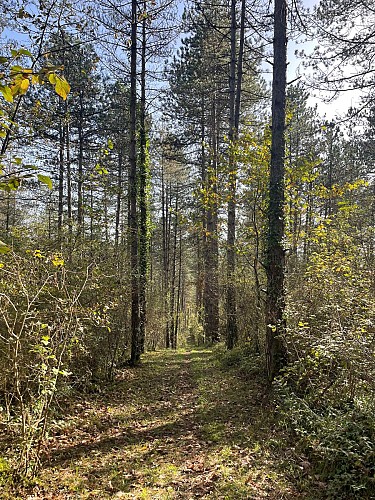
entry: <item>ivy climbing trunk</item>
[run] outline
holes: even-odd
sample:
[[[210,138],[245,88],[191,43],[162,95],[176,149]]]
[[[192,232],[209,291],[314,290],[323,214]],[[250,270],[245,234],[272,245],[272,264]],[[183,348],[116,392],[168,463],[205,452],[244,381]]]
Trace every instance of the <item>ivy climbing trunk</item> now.
[[[267,293],[266,316],[266,357],[268,377],[271,382],[287,362],[286,349],[283,340],[285,325],[284,311],[285,307],[285,290],[284,286],[285,268],[285,252],[283,247],[284,229],[284,205],[285,161],[285,127],[286,93],[287,47],[287,5],[286,0],[275,0],[274,9],[274,43],[272,98],[272,135],[269,189],[268,224],[267,247]]]
[[[137,209],[137,172],[136,149],[136,117],[137,97],[136,93],[137,77],[137,0],[132,0],[131,48],[130,75],[130,126],[129,169],[129,233],[131,284],[131,348],[130,363],[133,367],[140,361],[139,314],[139,291],[138,268],[138,232]]]

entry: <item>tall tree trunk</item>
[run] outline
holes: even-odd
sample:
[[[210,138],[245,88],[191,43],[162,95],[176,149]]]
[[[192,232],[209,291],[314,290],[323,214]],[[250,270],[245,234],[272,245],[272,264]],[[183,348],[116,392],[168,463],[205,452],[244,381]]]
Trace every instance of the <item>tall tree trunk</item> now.
[[[77,218],[78,228],[78,234],[82,237],[84,232],[83,223],[84,216],[83,211],[83,153],[84,149],[83,126],[83,108],[82,95],[80,95],[80,110],[79,114],[78,135],[79,146],[78,159],[78,180],[77,184],[78,194]]]
[[[180,320],[182,299],[182,292],[181,288],[182,284],[182,228],[180,224],[179,229],[179,247],[178,264],[179,268],[178,275],[177,291],[176,308],[175,318],[174,333],[174,349],[177,349],[178,339],[178,333]]]
[[[237,340],[236,296],[235,279],[235,265],[236,261],[235,254],[236,207],[236,180],[237,176],[235,154],[235,144],[237,135],[235,128],[235,122],[236,58],[236,0],[231,0],[231,28],[230,33],[231,47],[230,66],[229,89],[229,131],[228,135],[229,143],[229,152],[228,195],[227,228],[227,302],[226,306],[227,320],[227,348],[232,350]]]
[[[198,317],[198,322],[203,323],[202,313],[203,295],[204,273],[204,267],[202,264],[202,240],[201,236],[199,232],[197,232],[196,239],[197,266],[196,289],[196,305],[195,305]]]
[[[90,245],[92,251],[92,246],[94,239],[94,203],[93,188],[93,184],[91,181],[90,186],[90,192],[89,196],[90,204]]]
[[[211,142],[212,156],[209,170],[206,174],[206,186],[208,202],[206,209],[206,219],[205,258],[204,308],[205,310],[205,333],[206,339],[213,344],[219,340],[219,304],[218,269],[218,244],[217,221],[217,158],[218,154],[217,147],[217,129],[218,125],[217,121],[216,96],[213,96],[212,104],[211,125]]]
[[[70,149],[70,128],[67,122],[65,126],[66,150],[66,171],[67,193],[67,212],[68,220],[69,242],[69,246],[71,249],[72,241],[73,222],[72,215],[72,185],[71,172]],[[65,103],[65,118],[67,121],[67,103]]]
[[[162,213],[162,259],[163,267],[162,290],[164,311],[165,327],[165,343],[167,350],[170,346],[169,327],[169,322],[168,317],[169,313],[168,306],[168,286],[169,282],[168,263],[168,247],[169,245],[167,237],[168,217],[168,208],[167,203],[168,197],[164,180],[164,158],[162,158],[161,171],[161,191]]]
[[[137,76],[137,0],[132,0],[131,48],[130,75],[130,137],[129,160],[130,167],[129,172],[129,229],[130,251],[131,291],[131,351],[130,364],[133,366],[139,362],[140,358],[139,319],[139,290],[138,267],[138,233],[137,210],[137,172],[136,149],[136,114],[137,98],[136,94]]]
[[[244,38],[245,24],[245,0],[241,2],[240,34],[238,58],[236,56],[236,0],[231,0],[231,51],[230,74],[229,88],[230,92],[230,109],[229,132],[230,151],[229,158],[229,175],[228,182],[229,186],[228,213],[227,256],[227,348],[232,349],[237,341],[238,335],[236,300],[236,290],[235,281],[236,259],[235,245],[236,237],[236,203],[237,165],[234,150],[238,140],[242,85],[243,69]],[[236,58],[237,60],[237,76],[236,73]]]
[[[204,329],[204,334],[206,334],[205,327],[205,314],[206,294],[205,290],[206,276],[206,256],[207,234],[207,210],[204,202],[202,202],[200,208],[202,226],[201,233],[200,247],[197,248],[201,251],[202,262],[199,262],[198,271],[199,299],[200,303],[199,314],[199,318]],[[201,98],[200,134],[201,152],[201,186],[201,190],[204,192],[206,188],[207,181],[206,179],[207,175],[206,160],[206,147],[205,143],[206,141],[205,118],[205,99],[204,94],[202,91]]]
[[[140,351],[144,353],[146,322],[146,295],[148,262],[148,240],[147,236],[148,232],[147,225],[147,172],[148,168],[147,161],[147,156],[146,113],[146,23],[147,19],[146,10],[146,1],[144,0],[143,5],[142,38],[141,63],[141,88],[140,111],[140,128],[139,132],[140,152],[139,179],[140,177],[139,190],[140,220],[139,263],[139,296],[140,318]]]
[[[286,364],[287,358],[286,348],[283,339],[285,324],[284,312],[285,306],[285,291],[284,287],[285,267],[285,254],[283,246],[284,228],[284,210],[285,146],[285,118],[286,94],[287,44],[287,5],[286,0],[275,0],[274,15],[274,49],[273,72],[272,101],[272,134],[271,157],[269,188],[268,226],[267,245],[267,299],[266,322],[266,356],[268,377],[270,381],[279,373],[281,368]]]
[[[175,207],[175,212],[173,232],[173,251],[172,255],[173,259],[171,263],[171,281],[170,296],[169,319],[169,336],[172,349],[176,349],[176,340],[174,334],[175,330],[176,316],[177,307],[176,309],[176,274],[177,252],[177,245],[178,223],[178,199],[179,193],[177,184],[176,190]]]

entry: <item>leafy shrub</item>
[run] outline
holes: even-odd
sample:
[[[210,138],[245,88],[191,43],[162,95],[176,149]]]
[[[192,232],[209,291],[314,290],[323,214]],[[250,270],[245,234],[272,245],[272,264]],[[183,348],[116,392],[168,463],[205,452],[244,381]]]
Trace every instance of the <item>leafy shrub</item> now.
[[[222,367],[227,369],[230,368],[236,369],[244,378],[251,378],[263,374],[264,363],[262,362],[262,358],[254,353],[254,347],[250,344],[246,344],[243,346],[238,346],[230,350],[223,350],[220,354],[220,363]]]
[[[359,403],[342,405],[339,409],[331,406],[316,408],[315,402],[309,404],[306,398],[299,397],[290,389],[281,378],[275,384],[275,392],[278,403],[278,409],[286,426],[293,429],[297,437],[297,450],[309,458],[314,468],[314,474],[318,475],[320,479],[327,482],[326,498],[356,498],[360,499],[371,498],[375,491],[375,429],[374,408],[369,405],[361,407]]]
[[[18,441],[16,467],[23,474],[33,473],[37,468],[41,443],[47,430],[50,411],[62,379],[70,377],[69,364],[80,338],[84,314],[79,299],[86,283],[84,276],[79,286],[71,288],[62,255],[35,250],[26,252],[22,255],[11,252],[3,258],[0,270],[0,385],[3,402],[3,407],[0,416],[8,430],[8,435]]]
[[[375,309],[374,270],[370,259],[364,258],[360,232],[361,228],[356,226],[358,207],[345,204],[342,209],[317,225],[311,236],[311,253],[306,260],[289,273],[286,317],[288,326],[285,338],[289,354],[289,363],[282,376],[275,384],[279,405],[286,425],[297,433],[299,450],[310,458],[318,475],[328,482],[327,491],[328,498],[371,498],[375,493],[374,465],[375,461],[374,413],[375,379],[374,351]]]

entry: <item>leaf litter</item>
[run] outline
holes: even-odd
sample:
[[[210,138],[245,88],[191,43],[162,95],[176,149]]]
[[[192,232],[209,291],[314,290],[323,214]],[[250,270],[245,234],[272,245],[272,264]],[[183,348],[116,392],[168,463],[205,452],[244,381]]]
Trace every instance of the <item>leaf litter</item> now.
[[[215,354],[208,350],[162,351],[145,355],[142,365],[134,370],[123,369],[115,382],[101,389],[100,394],[80,395],[79,399],[67,402],[65,413],[59,416],[45,445],[42,470],[35,485],[22,497],[31,500],[108,499],[112,498],[143,499],[254,499],[267,498],[276,500],[306,498],[299,492],[291,474],[285,469],[287,446],[281,430],[277,428],[274,409],[264,398],[265,389],[259,381],[245,381],[232,371],[225,371],[218,368]]]

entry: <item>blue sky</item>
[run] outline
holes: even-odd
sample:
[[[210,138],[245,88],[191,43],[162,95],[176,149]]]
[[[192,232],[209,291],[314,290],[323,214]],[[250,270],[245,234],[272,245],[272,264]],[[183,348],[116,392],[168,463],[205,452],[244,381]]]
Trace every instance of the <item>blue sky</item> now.
[[[355,91],[349,92],[344,92],[336,99],[329,103],[324,102],[328,95],[321,96],[317,91],[312,91],[312,96],[310,99],[310,104],[317,104],[320,115],[326,115],[328,119],[332,119],[337,115],[344,114],[348,108],[356,104],[359,99],[359,92]],[[315,41],[297,45],[295,41],[290,41],[288,48],[288,80],[292,81],[299,75],[305,73],[301,69],[301,62],[294,54],[296,49],[300,50],[303,48],[307,54],[312,51],[316,43]],[[28,36],[21,33],[10,32],[6,28],[2,34],[2,37],[10,36],[16,40],[20,44],[28,45]],[[311,9],[319,2],[316,0],[301,0],[304,6]],[[269,74],[264,76],[269,82],[271,79],[271,75]],[[269,72],[272,67],[265,65],[265,70]],[[180,1],[180,5],[183,6],[184,2]]]

